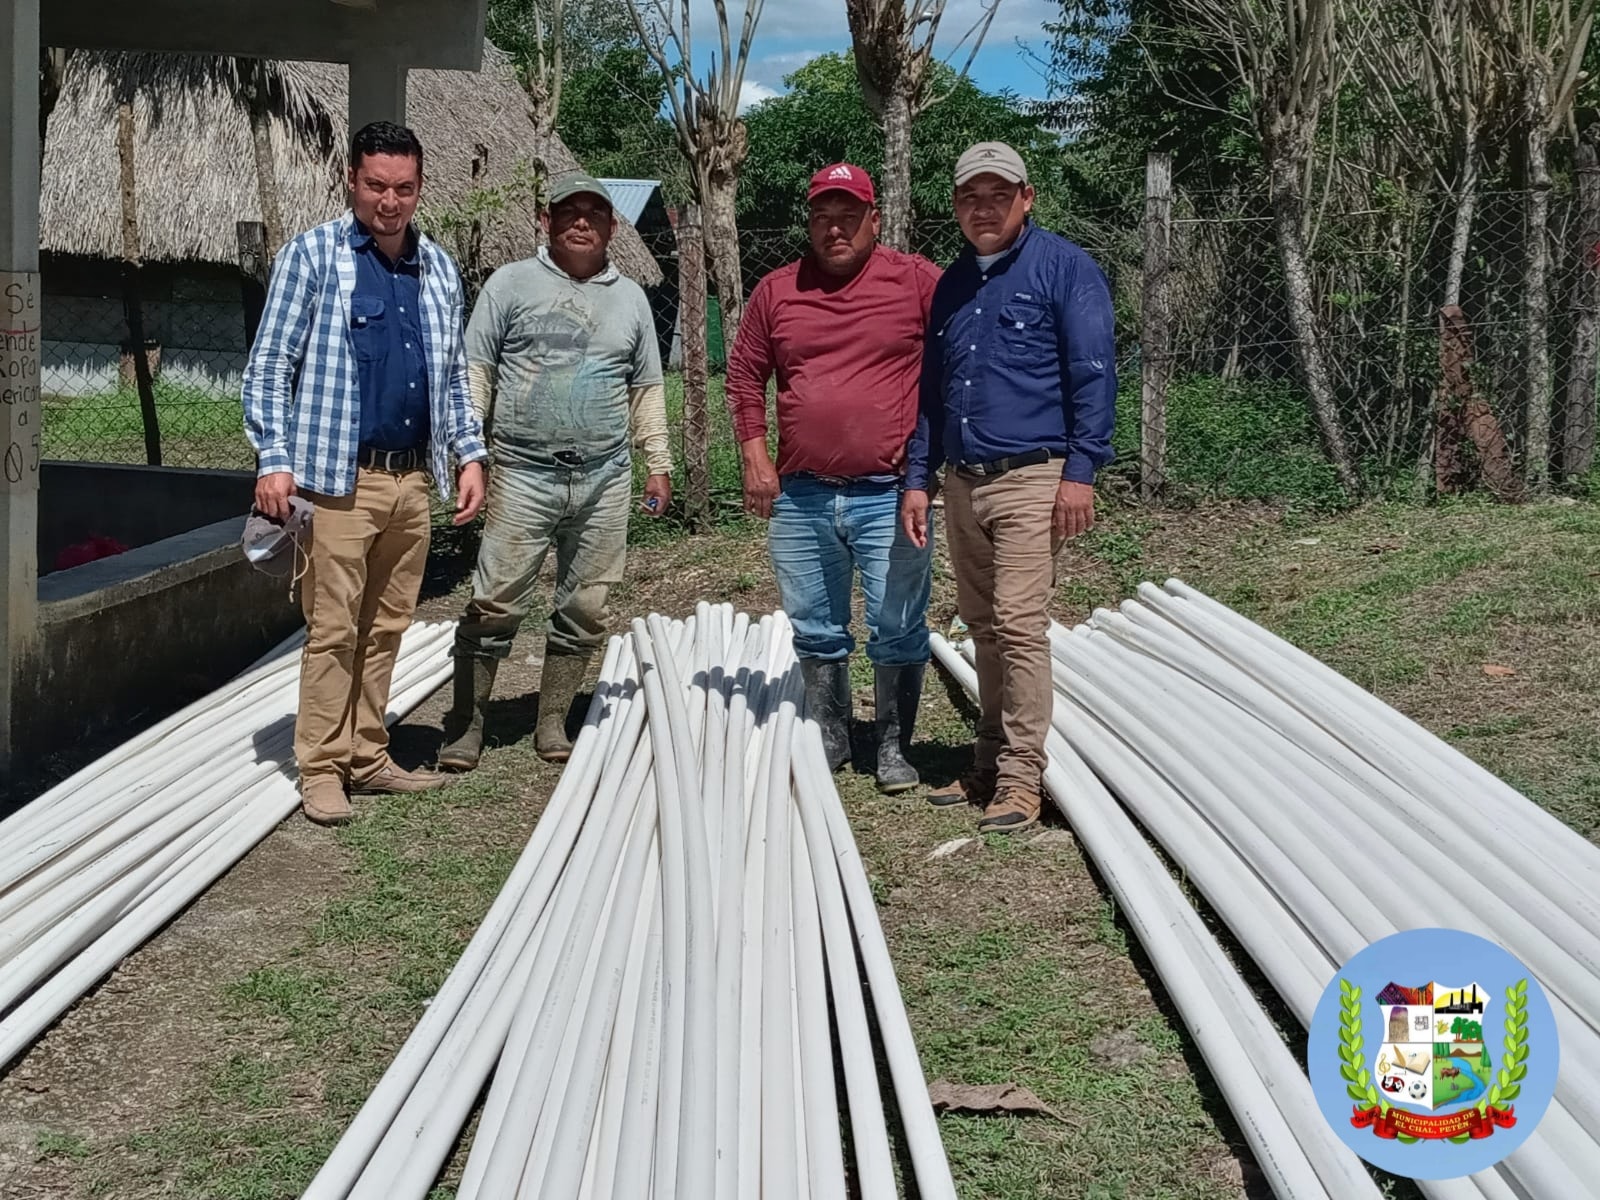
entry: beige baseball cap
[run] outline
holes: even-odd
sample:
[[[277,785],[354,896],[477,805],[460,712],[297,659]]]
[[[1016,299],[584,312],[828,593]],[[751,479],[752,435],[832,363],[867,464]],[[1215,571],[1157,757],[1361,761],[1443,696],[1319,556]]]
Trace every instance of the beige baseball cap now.
[[[960,155],[955,166],[954,181],[957,187],[980,174],[992,174],[1013,183],[1028,184],[1027,167],[1017,151],[1003,142],[978,142]]]

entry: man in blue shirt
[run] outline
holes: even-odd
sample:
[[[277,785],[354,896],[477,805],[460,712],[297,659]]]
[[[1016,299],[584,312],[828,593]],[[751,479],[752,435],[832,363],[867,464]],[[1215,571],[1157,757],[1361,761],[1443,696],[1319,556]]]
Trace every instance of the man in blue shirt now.
[[[901,521],[916,545],[927,541],[929,497],[935,471],[947,463],[945,514],[960,611],[974,638],[981,702],[973,768],[960,782],[929,797],[936,803],[971,802],[982,805],[981,832],[1017,832],[1037,823],[1053,694],[1047,606],[1055,585],[1054,560],[1063,542],[1093,526],[1095,470],[1110,461],[1116,387],[1112,301],[1104,275],[1084,250],[1028,220],[1035,196],[1022,159],[1012,147],[994,142],[974,145],[958,159],[955,174],[954,210],[968,244],[935,289],[921,377],[919,421],[910,443]]]
[[[411,224],[423,184],[422,147],[411,129],[375,121],[352,138],[349,173],[350,212],[289,240],[275,260],[263,320],[242,382],[246,430],[259,458],[255,508],[275,522],[289,519],[291,497],[300,495],[314,507],[301,591],[308,634],[302,659],[295,737],[303,813],[315,823],[337,824],[351,819],[350,793],[418,792],[443,785],[440,774],[402,769],[390,759],[384,719],[395,658],[419,596],[430,539],[429,475],[447,501],[454,482],[455,524],[469,523],[482,505],[485,487],[483,430],[469,399],[463,341],[463,290],[458,270],[444,250]]]

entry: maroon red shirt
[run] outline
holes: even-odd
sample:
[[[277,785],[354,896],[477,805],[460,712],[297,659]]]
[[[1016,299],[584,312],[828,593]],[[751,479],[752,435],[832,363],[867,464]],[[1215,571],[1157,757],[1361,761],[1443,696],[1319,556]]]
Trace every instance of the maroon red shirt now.
[[[740,442],[767,435],[766,384],[776,374],[779,442],[776,467],[780,474],[802,472],[851,477],[897,474],[904,469],[906,444],[916,424],[923,343],[932,293],[941,271],[925,258],[878,246],[860,272],[842,285],[818,269],[810,256],[766,275],[755,288],[742,319],[724,382],[736,435]]]

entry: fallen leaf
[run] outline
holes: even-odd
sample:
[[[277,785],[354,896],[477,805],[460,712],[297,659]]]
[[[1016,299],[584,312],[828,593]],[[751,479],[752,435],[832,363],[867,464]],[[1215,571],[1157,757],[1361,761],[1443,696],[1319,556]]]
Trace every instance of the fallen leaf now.
[[[961,837],[946,842],[935,848],[928,856],[929,861],[950,856],[975,840],[970,837]]]
[[[1481,668],[1484,675],[1497,678],[1514,676],[1517,672],[1513,667],[1499,664],[1485,663]]]
[[[1379,554],[1400,549],[1404,543],[1396,540],[1377,541],[1365,547],[1368,554]]]
[[[1046,1105],[1030,1090],[1014,1083],[991,1085],[966,1085],[940,1080],[929,1085],[929,1095],[934,1111],[938,1113],[950,1111],[986,1115],[1006,1114],[1017,1115],[1048,1115],[1060,1120],[1066,1119]]]
[[[1293,544],[1300,546],[1314,546],[1320,544],[1321,539],[1318,537],[1304,537],[1294,540]]]

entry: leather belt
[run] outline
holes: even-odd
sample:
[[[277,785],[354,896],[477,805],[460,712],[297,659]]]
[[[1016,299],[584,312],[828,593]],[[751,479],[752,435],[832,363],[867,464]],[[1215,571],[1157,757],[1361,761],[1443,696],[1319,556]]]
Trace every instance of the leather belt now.
[[[381,450],[362,446],[358,451],[358,464],[363,467],[394,474],[402,474],[419,469],[424,465],[424,456],[422,451],[416,448],[394,451]]]
[[[959,463],[956,469],[969,475],[986,476],[1000,475],[1019,468],[1048,462],[1053,459],[1064,456],[1046,449],[1040,449],[981,463]]]

